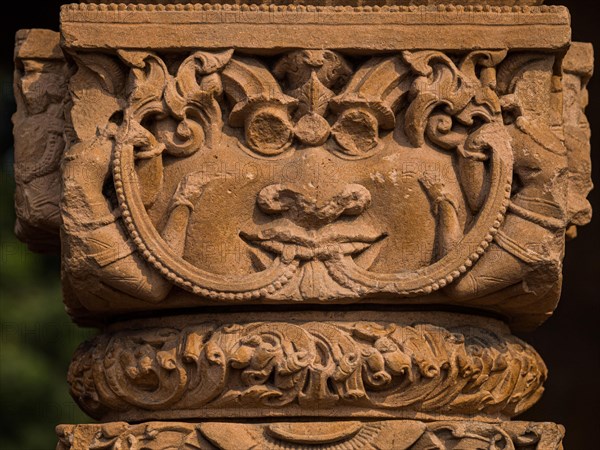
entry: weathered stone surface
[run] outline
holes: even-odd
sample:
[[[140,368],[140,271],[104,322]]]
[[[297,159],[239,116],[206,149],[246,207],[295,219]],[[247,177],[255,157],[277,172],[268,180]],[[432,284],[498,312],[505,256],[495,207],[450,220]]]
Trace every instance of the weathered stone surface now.
[[[413,50],[429,49],[452,50],[497,48],[526,49],[555,49],[566,48],[570,41],[569,15],[566,8],[554,6],[530,6],[512,1],[513,6],[490,6],[489,2],[470,2],[465,6],[434,4],[408,5],[404,2],[391,6],[363,6],[341,5],[321,6],[268,3],[259,5],[217,4],[163,5],[109,5],[104,7],[82,4],[64,5],[61,15],[61,26],[65,46],[85,50],[123,48],[141,50],[152,48],[159,50],[177,50],[199,48],[209,49],[234,48],[274,54],[286,49],[335,49],[353,52],[394,51],[398,49]]]
[[[80,347],[68,372],[72,394],[86,412],[108,424],[59,427],[60,449],[216,448],[560,449],[563,430],[559,425],[508,421],[538,401],[547,370],[534,350],[509,332],[535,328],[553,313],[560,296],[565,241],[592,218],[587,196],[592,187],[586,85],[593,72],[593,50],[588,44],[572,43],[568,9],[532,1],[356,1],[311,0],[278,2],[138,2],[134,4],[72,4],[61,8],[61,35],[41,29],[17,34],[15,85],[19,105],[15,117],[18,236],[37,251],[61,251],[65,304],[74,321],[103,326],[101,335]],[[177,419],[202,423],[130,422]]]
[[[569,175],[568,194],[568,212],[570,219],[570,225],[567,231],[568,237],[576,237],[576,226],[586,225],[591,219],[591,207],[586,198],[593,186],[591,178],[590,139],[590,129],[585,112],[588,101],[587,83],[592,75],[594,64],[593,49],[591,44],[581,43],[574,43],[565,56],[563,81],[564,89],[564,120],[565,144],[568,150]]]
[[[19,235],[35,247],[35,241],[52,241],[61,221],[66,301],[73,316],[80,321],[131,311],[259,302],[445,304],[489,310],[507,317],[515,329],[534,327],[550,315],[558,301],[565,229],[570,237],[591,215],[585,196],[591,187],[588,136],[585,120],[585,84],[591,73],[591,51],[583,44],[573,46],[566,56],[547,45],[539,51],[461,49],[457,52],[398,50],[383,56],[351,56],[338,50],[278,50],[278,57],[249,56],[234,50],[210,51],[181,48],[166,59],[153,49],[134,51],[125,41],[112,52],[83,52],[67,40],[63,43],[71,57],[70,98],[58,100],[51,88],[42,100],[57,109],[62,136],[49,132],[47,115],[23,104],[16,116],[17,156]],[[144,21],[172,31],[171,15],[230,11],[191,7],[161,9],[142,5],[128,9],[77,4],[63,9],[63,37],[71,13],[83,27],[106,20],[114,24],[144,12]],[[451,10],[445,8],[400,9],[421,27],[431,13],[439,23],[457,24],[447,13],[494,14],[496,24],[508,31],[507,13],[546,18],[563,11],[552,7]],[[40,31],[35,31],[17,55],[17,62],[36,52],[47,66],[66,71],[55,39],[44,51]],[[31,154],[33,135],[44,140],[50,134],[47,165]],[[351,11],[372,28],[382,11]],[[31,182],[26,165],[43,166],[42,176]],[[194,25],[226,20],[225,16],[190,18]],[[63,157],[61,189],[57,168]],[[531,26],[537,36],[553,35]]]
[[[64,117],[65,102],[67,91],[67,69],[63,54],[59,44],[59,34],[48,30],[20,30],[16,37],[14,88],[18,111],[13,115],[15,151],[15,162],[14,169],[16,185],[15,201],[17,220],[14,230],[17,236],[28,243],[31,250],[44,252],[60,250],[59,228],[61,222],[59,209],[61,176],[60,165],[65,146],[65,137],[66,127]]]
[[[104,449],[108,450],[159,449],[239,450],[262,449],[311,449],[332,450],[336,449],[369,450],[482,449],[515,450],[562,450],[563,428],[551,423],[516,422],[486,423],[471,421],[444,421],[424,422],[403,420],[364,422],[357,421],[300,423],[296,422],[261,424],[249,424],[225,422],[187,423],[151,422],[132,426],[122,421],[99,425],[62,425],[57,428],[60,440],[57,450],[81,450]]]

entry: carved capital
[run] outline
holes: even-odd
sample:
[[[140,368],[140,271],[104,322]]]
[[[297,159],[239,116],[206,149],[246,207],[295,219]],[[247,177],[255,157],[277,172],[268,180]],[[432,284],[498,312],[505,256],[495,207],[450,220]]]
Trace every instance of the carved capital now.
[[[509,332],[535,328],[552,314],[560,297],[565,241],[590,220],[590,152],[586,86],[593,70],[592,48],[586,44],[572,43],[568,9],[534,0],[385,1],[329,0],[250,1],[224,0],[204,4],[173,1],[63,5],[60,34],[35,29],[17,34],[15,85],[18,109],[14,117],[17,235],[35,250],[60,250],[64,295],[69,314],[79,323],[103,326],[102,333],[79,348],[68,371],[72,395],[85,411],[106,424],[59,427],[60,449],[363,449],[561,449],[561,426],[508,421],[540,399],[547,373],[539,354]]]

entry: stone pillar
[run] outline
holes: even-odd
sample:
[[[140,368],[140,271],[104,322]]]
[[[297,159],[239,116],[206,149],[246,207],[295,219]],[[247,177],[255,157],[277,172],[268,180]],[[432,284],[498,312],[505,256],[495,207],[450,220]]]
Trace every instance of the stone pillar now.
[[[61,251],[65,306],[75,322],[100,328],[98,336],[78,348],[67,376],[74,399],[99,424],[58,426],[58,449],[232,449],[561,449],[564,430],[557,424],[511,421],[540,398],[548,372],[537,352],[510,332],[535,329],[551,315],[559,300],[565,239],[590,220],[589,127],[585,117],[586,85],[593,68],[591,46],[571,41],[568,9],[534,0],[463,0],[449,6],[437,1],[373,0],[240,1],[216,0],[209,3],[152,2],[63,5],[60,32],[24,30],[17,35],[15,86],[18,102],[15,124],[17,235],[36,251]]]

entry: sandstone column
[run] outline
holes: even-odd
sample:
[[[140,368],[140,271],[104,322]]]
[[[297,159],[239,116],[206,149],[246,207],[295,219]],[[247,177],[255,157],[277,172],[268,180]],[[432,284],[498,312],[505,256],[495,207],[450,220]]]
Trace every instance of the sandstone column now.
[[[591,219],[586,195],[591,190],[586,85],[593,68],[591,45],[571,42],[569,13],[565,7],[543,5],[541,0],[440,1],[370,0],[243,1],[215,0],[209,3],[141,2],[130,4],[83,3],[62,6],[61,31],[23,30],[17,34],[15,86],[19,109],[15,115],[16,233],[35,251],[61,251],[65,306],[76,323],[100,328],[98,336],[78,348],[67,377],[74,399],[99,424],[58,426],[58,450],[242,449],[562,449],[563,428],[558,424],[511,421],[540,398],[548,372],[536,350],[510,333],[537,328],[551,315],[559,300],[565,240]]]

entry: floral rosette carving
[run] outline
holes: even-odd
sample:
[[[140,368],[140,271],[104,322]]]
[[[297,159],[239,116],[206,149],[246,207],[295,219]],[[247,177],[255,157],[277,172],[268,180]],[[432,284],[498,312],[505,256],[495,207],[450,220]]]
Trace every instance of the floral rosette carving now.
[[[270,322],[224,325],[205,323],[180,330],[167,328],[117,332],[97,338],[79,348],[69,372],[72,395],[88,414],[103,420],[127,416],[142,420],[152,416],[152,411],[191,417],[218,417],[230,410],[239,408],[251,417],[256,410],[268,408],[272,415],[294,415],[317,414],[319,410],[343,414],[348,407],[367,415],[445,414],[449,415],[470,414],[474,410],[488,417],[511,417],[530,407],[542,394],[547,369],[533,349],[516,338],[477,328],[462,327],[449,329],[426,324],[403,326],[390,323],[359,322],[355,323],[325,322],[288,323]]]

